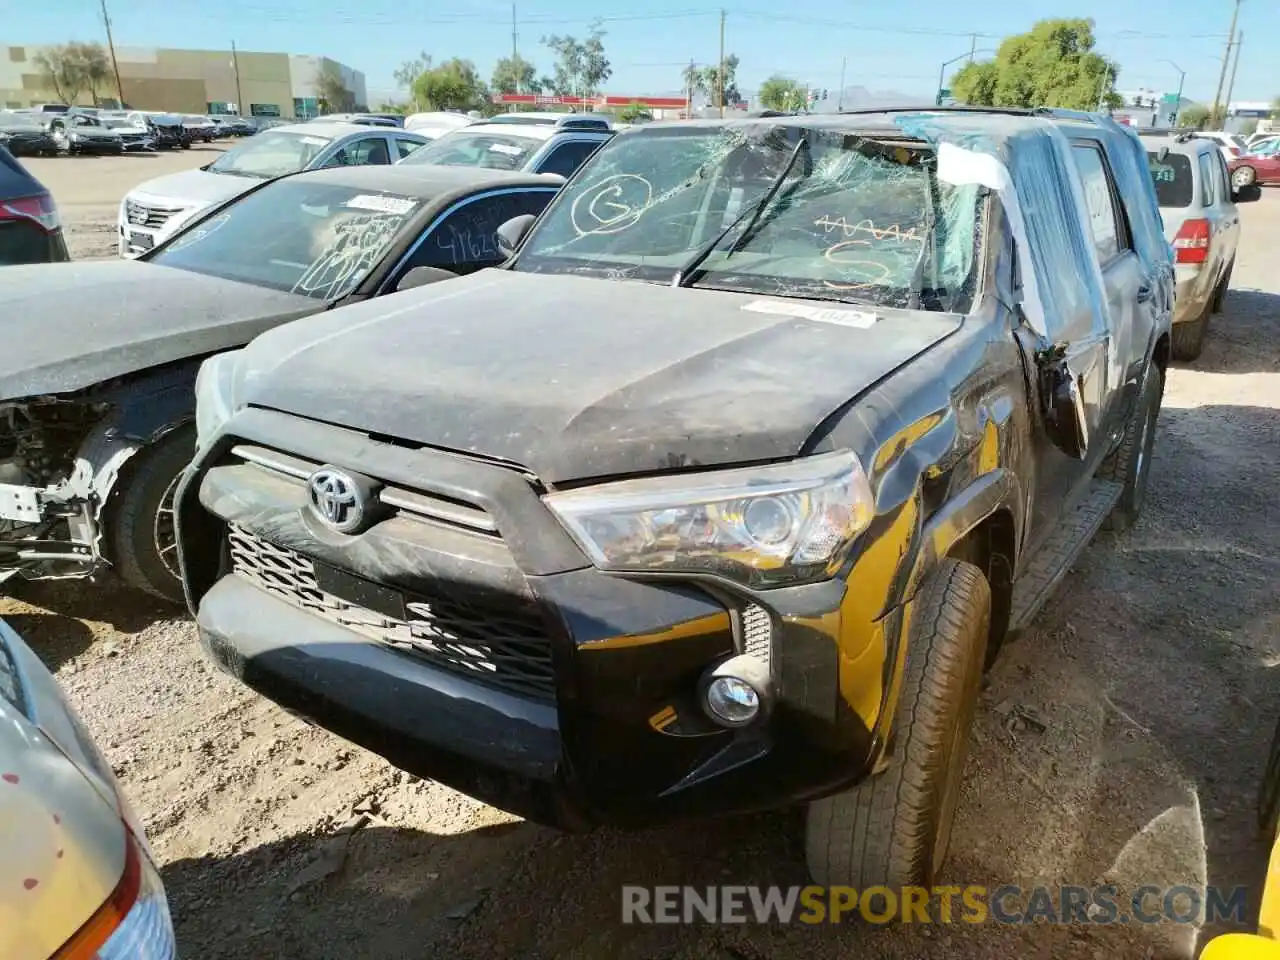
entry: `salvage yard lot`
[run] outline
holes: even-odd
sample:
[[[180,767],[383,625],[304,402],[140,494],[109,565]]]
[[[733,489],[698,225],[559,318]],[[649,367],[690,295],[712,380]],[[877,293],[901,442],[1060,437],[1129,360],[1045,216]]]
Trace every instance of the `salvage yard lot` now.
[[[646,960],[885,957],[1062,958],[1191,956],[1196,932],[1187,927],[864,926],[621,926],[622,885],[804,884],[796,815],[771,814],[630,835],[607,830],[573,837],[530,826],[440,786],[399,773],[372,755],[293,718],[206,666],[184,616],[105,584],[27,585],[0,610],[52,667],[110,759],[145,822],[163,870],[184,955],[197,958],[598,958]],[[1128,535],[1101,534],[1032,629],[1003,650],[983,695],[945,882],[984,885],[1201,885],[1258,887],[1267,846],[1254,837],[1253,796],[1280,701],[1273,665],[1280,661],[1280,281],[1280,191],[1269,190],[1260,203],[1241,206],[1244,233],[1225,314],[1212,320],[1203,357],[1171,371],[1163,406],[1146,514]],[[30,168],[56,196],[77,257],[112,254],[116,206],[126,190],[149,177],[208,162],[212,154],[195,150],[149,157],[33,161]],[[348,839],[338,830],[357,816],[368,821]]]

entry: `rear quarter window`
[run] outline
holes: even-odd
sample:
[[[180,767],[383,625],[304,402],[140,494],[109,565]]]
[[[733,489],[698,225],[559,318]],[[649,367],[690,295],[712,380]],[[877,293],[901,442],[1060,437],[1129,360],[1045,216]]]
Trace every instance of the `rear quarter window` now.
[[[1160,160],[1156,152],[1148,152],[1149,166],[1158,202],[1161,207],[1183,208],[1191,205],[1194,198],[1194,176],[1190,160],[1186,155],[1170,153]]]

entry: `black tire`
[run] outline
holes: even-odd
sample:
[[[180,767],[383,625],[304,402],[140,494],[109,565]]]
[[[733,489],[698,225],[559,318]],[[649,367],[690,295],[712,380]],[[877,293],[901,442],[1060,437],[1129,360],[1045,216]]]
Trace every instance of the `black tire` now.
[[[1234,265],[1234,259],[1227,267],[1216,289],[1212,303],[1212,313],[1222,313],[1224,309],[1226,296],[1229,288]]]
[[[1259,787],[1257,802],[1258,827],[1268,840],[1275,838],[1280,819],[1280,721],[1278,721],[1273,734],[1263,779]]]
[[[931,886],[945,858],[961,786],[971,725],[979,693],[989,629],[991,601],[990,588],[978,566],[947,557],[925,583],[915,601],[903,685],[895,719],[896,743],[887,770],[846,791],[814,802],[807,808],[806,859],[816,883],[827,885],[850,885],[860,889],[883,884],[893,890],[908,885]]]
[[[178,573],[176,551],[163,542],[163,534],[173,535],[172,496],[179,476],[194,455],[195,427],[186,426],[173,431],[154,444],[136,453],[118,482],[104,511],[108,555],[119,577],[129,585],[162,599],[177,603],[185,601]]]
[[[1105,459],[1098,470],[1098,477],[1125,485],[1120,499],[1104,522],[1104,529],[1121,532],[1132,526],[1138,518],[1144,504],[1148,484],[1158,416],[1163,394],[1163,381],[1160,369],[1153,364],[1149,366],[1138,403],[1126,427],[1120,446]]]
[[[1179,361],[1188,362],[1198,359],[1202,351],[1205,337],[1217,294],[1216,289],[1206,303],[1201,314],[1192,320],[1172,325],[1171,332],[1172,343],[1171,350],[1173,358]]]

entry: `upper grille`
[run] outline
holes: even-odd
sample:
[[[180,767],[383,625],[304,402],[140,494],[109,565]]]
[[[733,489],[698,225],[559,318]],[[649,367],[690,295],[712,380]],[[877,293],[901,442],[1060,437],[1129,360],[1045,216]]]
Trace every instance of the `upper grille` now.
[[[175,215],[181,212],[182,207],[170,207],[155,205],[146,205],[130,200],[126,200],[126,218],[131,225],[148,227],[158,229],[162,227]]]
[[[554,698],[554,673],[551,661],[551,643],[539,611],[530,605],[478,605],[457,597],[405,595],[407,618],[403,620],[352,604],[323,590],[317,581],[314,562],[291,549],[281,548],[231,523],[228,533],[233,572],[279,597],[341,625],[427,661],[434,666],[465,675],[475,681],[541,699]]]

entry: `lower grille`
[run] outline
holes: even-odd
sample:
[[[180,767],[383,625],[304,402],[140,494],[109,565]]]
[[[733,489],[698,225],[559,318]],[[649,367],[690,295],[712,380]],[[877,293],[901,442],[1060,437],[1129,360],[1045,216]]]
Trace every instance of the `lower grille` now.
[[[270,593],[334,622],[442,668],[465,676],[480,683],[539,699],[554,699],[554,673],[551,660],[551,642],[540,614],[531,606],[496,609],[489,603],[482,607],[454,597],[405,595],[406,619],[400,619],[352,604],[321,589],[313,561],[290,549],[281,548],[232,524],[227,529],[233,572]]]

